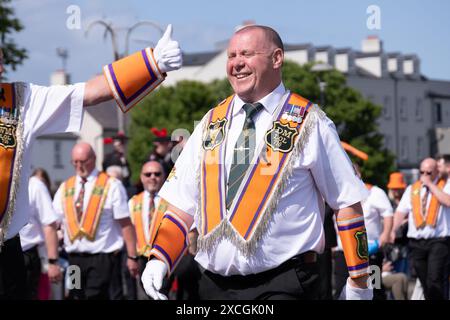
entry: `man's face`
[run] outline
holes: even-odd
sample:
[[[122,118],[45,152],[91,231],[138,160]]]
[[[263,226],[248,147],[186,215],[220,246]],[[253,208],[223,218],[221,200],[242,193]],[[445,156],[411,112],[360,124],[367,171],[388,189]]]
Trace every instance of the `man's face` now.
[[[405,190],[406,189],[398,189],[394,188],[396,189],[391,189],[393,197],[396,199],[401,199],[402,196]]]
[[[423,160],[420,166],[420,175],[423,176],[428,176],[431,180],[432,182],[438,175],[438,171],[436,161],[435,161],[431,159]]]
[[[77,175],[86,179],[95,168],[95,155],[90,151],[83,148],[79,148],[75,147],[72,152],[72,164],[74,167]]]
[[[125,152],[125,148],[124,143],[120,140],[114,140],[113,146],[115,151],[120,154],[124,154]]]
[[[151,161],[146,163],[142,168],[140,178],[145,190],[151,193],[158,192],[162,186],[164,181],[163,170],[162,165],[155,161]]]
[[[271,92],[281,81],[281,74],[278,67],[281,67],[282,62],[278,62],[274,66],[274,54],[282,60],[282,53],[281,49],[276,49],[274,45],[269,41],[262,30],[256,29],[251,29],[247,31],[242,31],[234,35],[230,41],[228,49],[227,72],[228,79],[236,94],[244,101],[252,103],[257,101]]]
[[[152,144],[154,144],[154,149],[157,154],[163,157],[170,151],[171,147],[171,142],[162,142],[156,141]]]

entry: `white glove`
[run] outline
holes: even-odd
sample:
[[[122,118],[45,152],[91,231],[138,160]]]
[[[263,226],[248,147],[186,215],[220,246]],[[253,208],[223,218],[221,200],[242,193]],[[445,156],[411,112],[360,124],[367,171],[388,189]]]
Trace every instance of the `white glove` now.
[[[182,55],[181,50],[177,41],[171,39],[172,33],[172,26],[173,25],[169,24],[165,32],[155,47],[153,52],[159,68],[162,73],[179,69],[182,65]]]
[[[155,300],[169,300],[166,296],[160,293],[159,290],[161,289],[163,280],[167,273],[167,267],[164,262],[157,259],[153,259],[148,261],[146,265],[145,269],[141,277],[142,284],[147,294],[148,295]]]
[[[349,277],[346,284],[342,290],[342,291],[339,297],[339,300],[372,300],[373,296],[373,289],[371,288],[367,288],[365,289],[354,287],[350,284],[349,283]]]

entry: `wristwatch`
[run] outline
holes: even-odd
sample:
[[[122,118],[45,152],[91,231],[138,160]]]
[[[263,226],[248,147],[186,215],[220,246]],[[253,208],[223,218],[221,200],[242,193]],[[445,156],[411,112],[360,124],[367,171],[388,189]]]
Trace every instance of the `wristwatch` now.
[[[55,259],[49,258],[48,261],[49,264],[58,264],[58,259]]]
[[[138,256],[132,256],[129,255],[127,256],[129,260],[130,259],[134,261],[138,261]]]

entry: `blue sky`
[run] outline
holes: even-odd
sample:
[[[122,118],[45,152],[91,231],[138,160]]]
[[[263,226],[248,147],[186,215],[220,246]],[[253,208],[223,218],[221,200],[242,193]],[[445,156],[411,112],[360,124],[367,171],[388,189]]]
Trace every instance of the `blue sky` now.
[[[111,21],[118,27],[119,49],[123,53],[125,45],[125,29],[142,20],[150,20],[165,28],[169,22],[174,25],[174,38],[179,41],[183,50],[188,53],[215,50],[215,44],[229,38],[235,27],[245,20],[251,20],[274,27],[280,34],[285,43],[296,44],[309,42],[315,45],[331,45],[335,47],[350,47],[360,51],[361,40],[370,35],[377,35],[384,41],[384,49],[389,52],[398,51],[406,54],[415,53],[421,60],[421,72],[429,78],[450,80],[450,1],[442,0],[425,1],[413,0],[381,1],[351,0],[333,1],[317,0],[313,1],[293,0],[229,0],[225,1],[199,0],[184,1],[156,0],[149,1],[139,0],[126,1],[110,0],[71,1],[65,0],[17,0],[12,2],[18,18],[23,22],[25,30],[15,36],[16,42],[28,49],[30,58],[16,71],[8,74],[9,80],[17,81],[21,80],[47,85],[50,73],[63,65],[56,54],[56,47],[68,48],[69,54],[67,68],[74,82],[84,81],[101,71],[101,66],[113,60],[111,38],[103,39],[103,29],[95,27],[85,36],[86,27],[93,21],[100,19]],[[155,28],[143,26],[133,31],[129,44],[131,52],[158,40],[159,36]],[[381,30],[369,30],[365,24],[369,16],[366,12],[369,5],[378,5],[381,13]],[[66,25],[69,15],[66,11],[70,5],[79,6],[81,15],[81,29],[69,29]]]

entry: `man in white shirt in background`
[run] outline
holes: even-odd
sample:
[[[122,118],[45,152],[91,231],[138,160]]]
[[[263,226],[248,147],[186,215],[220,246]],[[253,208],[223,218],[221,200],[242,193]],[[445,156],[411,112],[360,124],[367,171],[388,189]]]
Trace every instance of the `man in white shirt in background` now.
[[[408,232],[410,255],[414,267],[422,286],[426,300],[444,300],[444,279],[447,274],[446,269],[449,253],[450,219],[450,183],[446,177],[439,177],[436,160],[427,157],[420,163],[420,179],[407,187],[397,208],[394,217],[394,224],[391,238],[395,238],[395,232],[405,217],[408,216]]]
[[[48,262],[48,269],[47,273],[50,281],[55,282],[60,281],[62,277],[61,270],[58,264],[58,248],[57,225],[58,217],[53,209],[52,202],[49,191],[44,183],[37,176],[32,176],[29,180],[29,201],[30,219],[29,223],[20,230],[20,236],[21,244],[24,255],[28,298],[35,300],[38,298],[38,289],[41,272],[41,258],[38,251],[38,246],[45,242],[47,250],[46,258]]]
[[[113,267],[121,262],[119,253],[125,242],[128,255],[127,266],[131,275],[136,278],[138,271],[138,266],[136,260],[136,244],[134,229],[129,216],[126,191],[120,181],[95,169],[95,153],[89,144],[81,142],[75,145],[72,151],[72,163],[76,172],[76,176],[70,178],[60,186],[54,197],[53,204],[55,210],[64,222],[64,246],[68,256],[69,264],[79,266],[81,273],[81,288],[71,289],[68,296],[72,299],[109,299],[109,286],[111,279]]]

